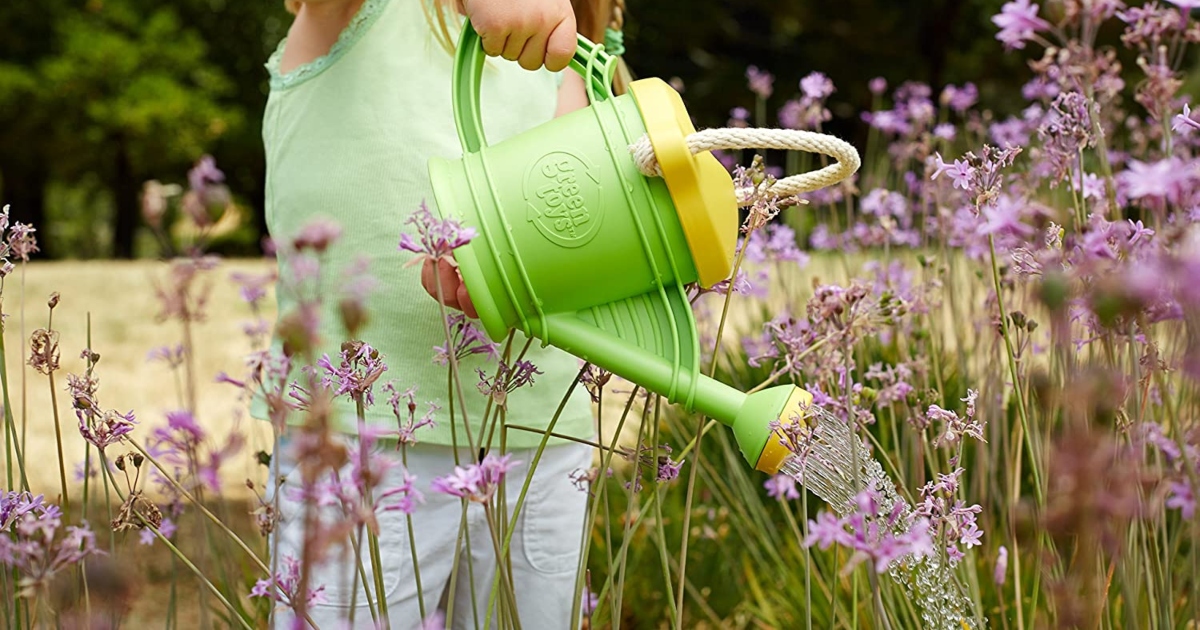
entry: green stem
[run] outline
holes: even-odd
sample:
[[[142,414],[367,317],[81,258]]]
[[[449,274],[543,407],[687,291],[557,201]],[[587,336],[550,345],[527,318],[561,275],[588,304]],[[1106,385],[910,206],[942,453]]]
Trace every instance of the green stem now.
[[[154,533],[156,537],[168,547],[174,556],[187,567],[215,598],[223,604],[229,612],[231,617],[237,620],[240,626],[246,630],[254,630],[238,611],[221,592],[169,539],[162,535],[159,531],[143,521],[144,525]]]
[[[197,508],[203,515],[232,540],[246,553],[258,568],[269,576],[273,574],[270,569],[245,542],[222,521],[218,518],[181,485],[174,478],[165,468],[138,443],[132,440],[126,441],[136,449],[151,463],[158,469],[162,476],[173,488],[177,492]],[[272,459],[276,459],[277,453],[272,453]],[[274,493],[278,496],[278,488]],[[85,477],[85,490],[86,488],[86,475]]]
[[[679,564],[680,568],[676,600],[676,610],[675,627],[679,628],[683,627],[686,571],[690,529],[691,508],[693,503],[697,477],[702,461],[702,451],[700,447],[704,432],[705,417],[698,414],[695,438],[695,455],[690,469],[685,498]],[[715,376],[717,364],[720,356],[722,339],[734,290],[734,286],[746,249],[745,244],[738,250],[731,273],[721,315],[715,337],[712,360],[709,370],[709,378]],[[746,243],[752,235],[753,229],[745,234]]]
[[[419,609],[422,621],[426,620],[426,612],[419,566],[415,535],[411,513],[406,513],[406,524],[412,560],[413,571],[415,580]],[[402,462],[406,470],[408,469],[407,448],[407,444],[401,444],[401,448]]]
[[[62,507],[64,515],[69,515],[70,511],[70,506],[67,487],[61,427],[57,401],[57,394],[55,384],[54,374],[52,370],[48,375],[50,390],[51,400],[55,431],[62,498]]]
[[[28,491],[30,487],[26,474],[25,463],[21,447],[17,439],[16,426],[12,411],[9,390],[9,380],[6,363],[6,356],[4,338],[5,326],[0,318],[0,389],[2,389],[4,419],[6,427],[7,487],[13,488],[13,461],[15,460],[18,466],[21,484],[21,490]],[[2,299],[0,299],[0,311],[2,311]]]
[[[1030,468],[1034,478],[1034,486],[1038,505],[1045,505],[1041,478],[1040,467],[1027,413],[1024,396],[1005,307],[993,235],[989,235],[988,239],[993,282],[1000,319],[1000,326],[1006,349],[1006,355],[1010,376],[1012,380],[1020,420],[1030,461]]]

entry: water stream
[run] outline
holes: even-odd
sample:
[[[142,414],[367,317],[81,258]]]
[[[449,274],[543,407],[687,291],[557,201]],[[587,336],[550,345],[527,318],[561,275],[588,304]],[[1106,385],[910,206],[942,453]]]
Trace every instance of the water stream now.
[[[813,430],[810,450],[802,457],[793,456],[785,462],[781,472],[788,475],[829,504],[839,516],[844,516],[855,508],[854,499],[860,489],[873,483],[879,491],[878,513],[886,517],[899,509],[892,532],[897,535],[908,529],[912,509],[895,491],[895,484],[852,432],[845,422],[819,407],[813,407],[806,418]],[[949,630],[978,629],[970,602],[952,569],[940,555],[934,554],[921,558],[909,556],[893,562],[889,569],[890,578],[903,586],[908,596],[919,605],[925,627],[934,630]],[[857,476],[853,473],[856,461],[859,469]]]

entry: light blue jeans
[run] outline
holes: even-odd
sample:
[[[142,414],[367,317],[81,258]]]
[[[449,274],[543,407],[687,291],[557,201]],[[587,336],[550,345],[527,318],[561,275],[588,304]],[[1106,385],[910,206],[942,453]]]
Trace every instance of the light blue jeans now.
[[[593,448],[572,443],[546,447],[536,470],[513,535],[510,552],[517,608],[523,627],[537,630],[568,628],[572,607],[581,594],[575,591],[575,576],[580,556],[587,495],[572,483],[571,473],[592,467]],[[417,559],[426,614],[453,607],[452,628],[483,628],[497,566],[496,555],[482,504],[468,503],[465,516],[471,554],[462,549],[454,592],[449,590],[464,513],[460,499],[430,490],[430,481],[454,471],[453,450],[449,447],[417,444],[408,448],[408,472],[417,477],[415,486],[425,497],[412,513]],[[349,623],[354,579],[354,549],[348,545],[331,545],[325,561],[311,570],[310,589],[324,585],[324,602],[310,608],[310,617],[321,628],[364,628],[387,627],[404,630],[422,627],[416,579],[405,514],[397,511],[379,514],[379,545],[390,627],[373,621],[360,579],[352,627]],[[281,520],[276,531],[279,557],[301,557],[304,539],[303,504],[295,498],[301,482],[289,448],[281,447],[279,465],[284,481],[280,503]],[[537,449],[509,451],[521,464],[508,473],[506,489],[510,516]],[[375,583],[364,534],[361,551],[362,565],[373,595]],[[291,610],[281,604],[276,609],[276,628],[293,628]],[[403,467],[395,466],[377,487],[383,490],[394,487],[401,481]],[[330,507],[321,510],[326,525],[344,518],[340,508]],[[400,452],[386,447],[379,456],[401,458]],[[460,461],[472,461],[469,452],[459,449]],[[494,611],[490,627],[499,628]],[[349,480],[349,466],[340,473]]]

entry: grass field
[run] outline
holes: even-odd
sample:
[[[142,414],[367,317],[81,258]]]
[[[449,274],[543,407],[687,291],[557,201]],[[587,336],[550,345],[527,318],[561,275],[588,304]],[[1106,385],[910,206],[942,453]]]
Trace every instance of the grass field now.
[[[61,293],[61,301],[54,313],[54,328],[60,332],[61,370],[55,375],[66,462],[82,464],[84,450],[65,390],[66,374],[84,372],[80,353],[88,344],[88,322],[91,318],[91,348],[102,356],[96,370],[100,377],[99,397],[102,405],[122,411],[135,410],[140,425],[135,435],[146,436],[151,428],[164,422],[164,412],[179,407],[179,394],[173,376],[163,363],[147,361],[147,354],[156,347],[178,344],[181,334],[178,323],[155,323],[158,306],[154,288],[156,278],[165,272],[165,264],[153,261],[117,262],[36,262],[9,277],[3,287],[6,357],[14,419],[23,430],[28,462],[47,462],[46,466],[31,466],[27,472],[33,490],[55,497],[59,486],[53,420],[48,379],[25,365],[29,332],[46,325],[46,299],[52,291]],[[240,326],[252,317],[248,307],[238,298],[236,285],[228,280],[230,272],[266,272],[274,262],[246,260],[224,262],[211,275],[213,287],[206,320],[196,326],[197,405],[203,424],[219,443],[235,425],[248,436],[247,455],[269,444],[269,430],[242,416],[232,387],[214,382],[217,372],[240,373],[242,360],[249,348]],[[223,484],[237,493],[254,464],[243,456],[223,468]],[[69,468],[68,482],[77,482]],[[20,311],[23,293],[25,309]]]

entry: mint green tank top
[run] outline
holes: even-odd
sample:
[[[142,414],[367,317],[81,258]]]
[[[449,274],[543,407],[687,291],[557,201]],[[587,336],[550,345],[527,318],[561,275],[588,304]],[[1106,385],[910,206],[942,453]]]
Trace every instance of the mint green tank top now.
[[[379,350],[389,367],[376,386],[392,380],[400,391],[416,385],[421,414],[426,400],[439,405],[434,428],[421,429],[416,438],[427,443],[450,445],[447,368],[434,364],[434,347],[446,343],[438,305],[420,286],[420,265],[405,266],[413,257],[397,248],[405,219],[423,203],[435,204],[426,166],[429,157],[461,157],[451,106],[452,57],[433,36],[419,0],[366,0],[329,54],[281,76],[278,70],[283,43],[268,62],[271,89],[262,125],[266,155],[266,220],[272,238],[286,240],[314,218],[329,218],[341,224],[342,236],[324,258],[321,286],[330,287],[321,320],[321,353],[329,354],[336,366],[340,344],[347,338],[336,309],[344,269],[366,255],[378,285],[367,301],[371,321],[356,336]],[[492,59],[486,64],[480,97],[487,136],[497,142],[551,119],[556,108],[559,77],[547,71],[528,72],[508,60]],[[514,391],[507,399],[508,423],[545,428],[581,365],[574,356],[535,341],[526,355],[542,372],[531,386]],[[486,400],[477,390],[477,367],[492,375],[496,366],[480,358],[467,358],[459,366],[472,433],[477,438]],[[577,437],[592,436],[593,414],[586,393],[580,385],[564,409],[554,431]],[[396,421],[383,396],[367,413],[367,422],[396,427]],[[335,422],[340,431],[355,432],[354,405],[339,400]],[[513,448],[529,448],[540,442],[541,434],[509,430],[506,444]],[[279,290],[277,300],[281,315],[294,309],[293,297]],[[512,351],[514,359],[526,340],[519,334]],[[460,423],[457,443],[466,443]],[[266,417],[261,404],[255,417]],[[462,419],[455,399],[456,418]]]

